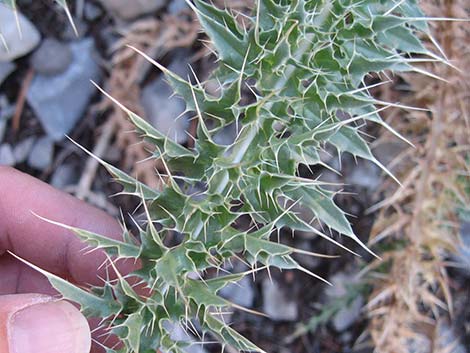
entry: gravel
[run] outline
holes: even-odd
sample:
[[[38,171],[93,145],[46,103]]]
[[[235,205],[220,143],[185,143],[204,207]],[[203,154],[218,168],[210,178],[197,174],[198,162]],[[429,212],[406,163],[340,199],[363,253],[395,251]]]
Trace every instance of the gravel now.
[[[46,38],[32,56],[31,61],[32,66],[37,73],[48,76],[63,73],[69,66],[72,62],[73,58],[72,52],[69,46],[53,38]]]
[[[28,158],[28,164],[32,167],[39,170],[43,171],[51,165],[53,158],[54,147],[54,143],[49,137],[45,136],[38,139],[34,145]]]
[[[288,298],[283,291],[281,285],[273,279],[265,278],[262,283],[263,299],[263,312],[269,316],[269,318],[275,321],[296,321],[298,317],[298,310],[297,303],[294,298]]]
[[[50,138],[56,141],[63,139],[83,116],[96,89],[90,81],[91,80],[98,82],[101,77],[100,69],[94,58],[94,43],[92,39],[86,39],[68,44],[73,55],[73,60],[67,69],[63,73],[53,76],[38,74],[34,78],[27,94],[27,100],[29,104],[33,109]]]
[[[4,144],[0,145],[0,165],[13,166],[15,165],[15,161],[12,148],[9,144]]]
[[[19,12],[17,12],[17,17],[11,8],[1,3],[0,4],[0,33],[6,46],[0,41],[0,62],[8,62],[14,60],[27,54],[39,44],[41,36],[35,26],[25,17]]]

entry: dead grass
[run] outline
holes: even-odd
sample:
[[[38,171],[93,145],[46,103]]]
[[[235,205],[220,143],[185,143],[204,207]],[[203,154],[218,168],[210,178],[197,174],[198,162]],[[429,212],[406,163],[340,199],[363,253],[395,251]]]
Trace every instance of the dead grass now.
[[[394,170],[403,184],[402,188],[395,187],[388,182],[382,186],[387,198],[381,205],[376,222],[372,231],[371,244],[379,242],[390,249],[381,254],[383,260],[372,263],[371,268],[374,289],[367,307],[370,319],[369,330],[377,352],[383,353],[428,352],[444,352],[450,347],[437,347],[437,321],[440,316],[453,316],[453,304],[447,271],[448,265],[446,258],[460,246],[457,206],[470,204],[469,197],[464,188],[469,185],[470,167],[470,126],[467,114],[470,95],[470,67],[468,59],[470,52],[469,27],[466,23],[452,22],[434,22],[431,26],[433,35],[452,64],[461,70],[440,64],[422,67],[449,81],[443,82],[419,75],[408,75],[404,78],[411,86],[413,95],[408,104],[429,108],[431,113],[415,112],[405,115],[394,114],[394,119],[399,119],[398,130],[416,146],[405,149],[397,158],[399,167]],[[449,1],[426,1],[423,5],[427,14],[431,16],[442,17],[466,18],[465,0]],[[396,120],[391,125],[398,126]]]

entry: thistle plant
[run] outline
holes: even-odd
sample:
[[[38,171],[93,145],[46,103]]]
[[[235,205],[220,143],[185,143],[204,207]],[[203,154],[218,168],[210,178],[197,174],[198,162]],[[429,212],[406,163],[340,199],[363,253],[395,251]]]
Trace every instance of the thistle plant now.
[[[331,230],[352,239],[361,247],[369,251],[354,233],[344,213],[334,202],[334,193],[326,189],[323,182],[302,177],[298,170],[300,165],[329,167],[321,158],[321,151],[332,145],[340,157],[345,152],[373,162],[389,173],[373,155],[360,131],[360,123],[373,122],[393,131],[380,117],[380,111],[396,104],[380,101],[371,96],[366,80],[368,74],[419,70],[412,66],[414,61],[443,61],[421,44],[420,35],[427,35],[426,20],[415,1],[345,0],[257,0],[251,17],[246,18],[242,27],[235,15],[200,0],[188,3],[196,13],[214,51],[218,66],[209,79],[219,84],[220,89],[216,97],[207,92],[204,83],[194,78],[179,77],[148,57],[166,76],[175,93],[184,99],[187,111],[197,120],[197,134],[192,149],[178,144],[122,105],[141,136],[155,147],[149,158],[160,159],[165,167],[162,190],[153,189],[105,162],[100,161],[123,188],[122,193],[140,198],[148,222],[139,226],[139,235],[124,231],[122,242],[64,225],[92,247],[103,249],[109,256],[111,266],[118,259],[127,258],[139,261],[142,269],[127,275],[121,275],[87,291],[45,272],[53,286],[66,298],[79,303],[85,315],[103,318],[103,324],[122,340],[123,348],[107,352],[183,352],[187,343],[173,339],[168,323],[176,324],[195,332],[207,333],[239,351],[263,351],[224,323],[221,312],[237,306],[218,295],[219,289],[263,268],[298,269],[327,282],[297,263],[293,254],[307,252],[283,244],[282,230],[309,232],[348,250],[332,237]],[[231,145],[221,145],[215,142],[217,134],[229,125],[235,126],[237,136]],[[254,269],[243,273],[224,274],[224,265],[235,258],[248,264]],[[135,276],[150,289],[148,296],[139,295],[126,279]],[[165,239],[172,233],[180,233],[182,240],[178,245],[170,247]],[[238,227],[242,217],[250,219],[250,227]],[[248,104],[241,93],[248,89],[251,93]],[[411,54],[420,54],[420,59],[413,59]],[[207,272],[219,275],[205,276]]]

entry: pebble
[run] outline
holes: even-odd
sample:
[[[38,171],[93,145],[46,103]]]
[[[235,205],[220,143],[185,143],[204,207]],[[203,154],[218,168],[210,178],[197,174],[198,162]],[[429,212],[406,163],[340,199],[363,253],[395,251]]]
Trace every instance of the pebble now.
[[[75,170],[74,167],[69,164],[61,164],[54,172],[51,178],[50,184],[58,189],[65,189],[67,186],[72,185],[78,181],[78,175]]]
[[[232,144],[235,140],[237,136],[236,125],[235,123],[234,123],[227,126],[226,126],[219,131],[217,132],[213,138],[214,142],[221,145],[228,146]]]
[[[395,158],[409,146],[408,144],[401,140],[395,139],[394,141],[390,141],[381,143],[375,146],[373,150],[374,155],[382,164],[386,166],[393,161],[394,157]]]
[[[10,62],[0,62],[0,86],[8,76],[16,69],[16,65],[14,63]]]
[[[458,249],[458,253],[453,256],[457,262],[461,265],[461,271],[463,275],[470,278],[470,221],[461,221],[460,228],[460,236],[462,242]]]
[[[13,153],[17,164],[22,163],[27,159],[29,155],[36,140],[35,137],[29,137],[17,143],[13,150]]]
[[[208,353],[201,344],[197,344],[194,337],[184,330],[180,324],[174,324],[169,321],[165,321],[163,325],[164,325],[165,329],[169,331],[171,339],[178,341],[182,341],[187,343],[188,345],[184,350],[184,352],[189,353]]]
[[[373,163],[369,161],[360,160],[354,167],[351,173],[346,176],[346,184],[357,186],[364,188],[370,191],[375,191],[381,183],[381,169]]]
[[[2,142],[6,129],[7,120],[0,117],[0,142]]]
[[[16,18],[14,11],[8,6],[0,3],[0,32],[6,44],[6,48],[4,43],[0,42],[0,62],[8,62],[25,55],[35,48],[40,43],[40,34],[33,24],[18,11]],[[17,18],[18,18],[20,32],[18,29]]]
[[[336,313],[332,319],[333,326],[337,332],[343,332],[355,322],[357,321],[361,314],[361,310],[364,303],[362,296],[358,295],[351,303],[349,306],[344,306]],[[327,301],[330,302],[337,300],[347,295],[348,286],[356,284],[358,282],[352,276],[346,273],[341,272],[334,275],[330,280],[333,286],[326,288]]]
[[[142,15],[148,14],[158,10],[166,5],[166,0],[131,0],[133,1],[125,0],[99,0],[102,4],[111,14],[115,15],[121,19],[126,20],[131,20]]]
[[[168,8],[168,13],[173,14],[177,14],[182,11],[189,7],[188,6],[185,0],[172,0],[169,5]]]
[[[67,25],[64,30],[61,34],[61,38],[65,41],[74,41],[80,38],[84,38],[85,37],[88,30],[88,26],[87,22],[80,18],[74,18],[73,20],[75,27],[76,31],[75,31],[73,26],[69,23]]]
[[[4,144],[0,145],[0,165],[9,166],[14,166],[15,164],[15,159],[13,153],[12,147],[8,144]]]
[[[98,19],[103,13],[102,9],[98,6],[92,3],[88,2],[85,4],[84,11],[84,15],[87,20],[91,22],[92,22]]]
[[[188,137],[186,132],[189,127],[189,120],[187,115],[181,115],[185,110],[185,102],[179,97],[173,95],[173,90],[166,81],[163,75],[162,75],[144,88],[142,92],[141,102],[145,112],[147,120],[156,128],[171,139],[179,143],[184,143]],[[186,77],[188,73],[188,66],[186,61],[180,55],[169,65],[168,69],[182,77]]]
[[[28,164],[34,168],[42,171],[46,169],[51,165],[53,158],[54,143],[49,137],[45,136],[38,139],[34,145],[28,158]]]
[[[445,319],[439,319],[436,327],[437,333],[436,335],[437,339],[436,346],[437,344],[436,351],[440,352],[457,353],[466,353],[467,351],[456,334],[453,328],[449,324]]]
[[[249,277],[244,277],[237,283],[231,283],[221,289],[219,293],[223,297],[232,302],[246,308],[252,308],[255,296],[252,281]]]
[[[94,59],[94,43],[92,39],[86,39],[70,43],[69,45],[73,55],[73,61],[65,71],[59,75],[49,76],[39,74],[35,76],[27,93],[27,100],[47,133],[54,141],[58,141],[71,131],[76,124],[83,116],[88,106],[89,102],[96,90],[90,81],[100,82],[101,74],[100,68]]]
[[[406,352],[411,353],[432,353],[432,343],[430,339],[426,336],[424,335],[418,335],[416,336],[411,338],[407,341],[406,348]]]
[[[262,283],[263,299],[263,312],[269,316],[269,318],[275,321],[296,321],[298,316],[298,309],[296,301],[292,298],[288,298],[284,293],[280,285],[273,279],[265,278]]]
[[[73,59],[73,55],[69,46],[53,38],[46,38],[32,56],[31,61],[32,66],[37,73],[48,76],[63,73],[70,65]]]

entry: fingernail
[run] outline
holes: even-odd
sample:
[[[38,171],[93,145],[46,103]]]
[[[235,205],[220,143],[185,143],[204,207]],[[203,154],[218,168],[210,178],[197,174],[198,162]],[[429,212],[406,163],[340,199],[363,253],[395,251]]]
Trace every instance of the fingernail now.
[[[87,321],[79,311],[71,304],[65,301],[58,301],[43,303],[32,305],[21,310],[14,314],[10,320],[10,331],[9,338],[10,352],[16,353],[89,353],[91,344],[90,330]]]

